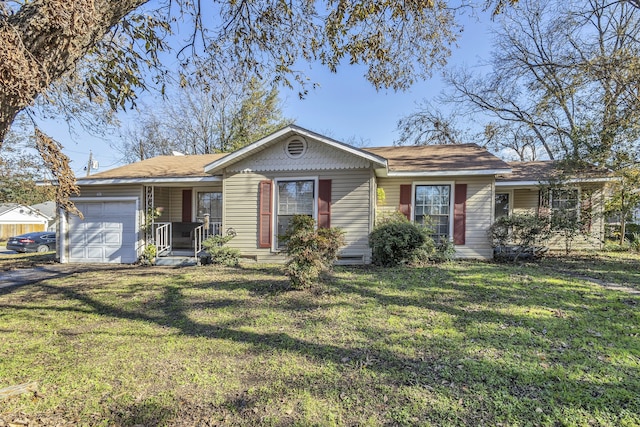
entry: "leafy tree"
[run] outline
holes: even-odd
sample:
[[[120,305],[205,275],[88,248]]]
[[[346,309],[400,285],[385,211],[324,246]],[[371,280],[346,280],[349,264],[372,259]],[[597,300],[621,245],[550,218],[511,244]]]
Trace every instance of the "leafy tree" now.
[[[417,145],[460,144],[474,142],[500,153],[505,157],[511,157],[521,161],[532,161],[538,159],[538,152],[534,137],[529,126],[518,123],[509,123],[491,122],[485,123],[482,130],[478,132],[474,132],[469,129],[463,129],[461,122],[463,119],[467,125],[474,120],[468,116],[455,111],[447,114],[430,102],[425,101],[420,105],[418,110],[399,120],[397,126],[401,136],[394,142],[397,146],[409,143]]]
[[[302,97],[307,89],[305,75],[296,68],[300,61],[319,62],[335,73],[343,62],[363,64],[367,70],[364,76],[377,88],[406,89],[417,79],[429,77],[434,67],[443,65],[462,26],[455,20],[466,4],[426,1],[359,0],[353,1],[306,1],[252,0],[234,1],[212,0],[207,2],[186,0],[151,2],[147,0],[19,0],[0,3],[0,147],[17,114],[30,105],[53,84],[66,74],[83,72],[85,92],[90,96],[106,99],[113,108],[134,104],[139,91],[157,85],[163,90],[169,76],[167,54],[173,52],[184,75],[191,74],[202,81],[221,82],[232,68],[238,68],[243,81],[270,76],[276,83],[291,86],[299,83]],[[76,191],[72,172],[57,143],[37,129],[36,145],[59,183],[59,194],[67,194]],[[485,5],[496,7],[496,12],[515,0],[488,0]],[[182,35],[179,46],[172,46],[168,38],[180,29]],[[81,59],[94,58],[85,65]]]
[[[167,155],[171,154],[173,141],[168,137],[168,133],[165,128],[165,122],[160,120],[150,109],[143,109],[139,114],[135,121],[135,125],[128,127],[124,133],[122,143],[114,148],[118,149],[124,156],[125,160],[132,162],[143,160],[161,155]]]
[[[444,113],[430,102],[425,101],[420,105],[418,110],[399,120],[397,126],[400,132],[400,136],[395,142],[396,145],[403,145],[408,142],[414,145],[464,144],[468,142],[471,137],[468,133],[462,130],[459,123],[456,119],[456,114],[445,115]]]
[[[289,121],[284,119],[280,108],[277,89],[268,90],[253,80],[245,85],[232,87],[221,85],[214,87],[204,86],[195,82],[186,85],[175,93],[168,96],[164,104],[159,108],[145,107],[141,112],[133,127],[129,128],[121,145],[117,147],[130,162],[178,151],[187,154],[202,154],[234,151],[286,125]]]
[[[35,183],[48,177],[43,173],[44,167],[42,160],[33,149],[28,147],[33,144],[34,136],[27,134],[22,126],[15,126],[13,130],[7,135],[4,146],[0,152],[0,203],[18,203],[26,205],[31,205],[44,202],[53,199],[53,188],[49,186],[39,186]]]
[[[232,111],[230,135],[228,142],[222,151],[234,151],[255,141],[291,123],[289,119],[283,118],[277,88],[273,86],[269,91],[254,78],[248,84],[244,91],[245,95],[240,101],[236,112]]]
[[[605,212],[609,215],[617,215],[620,219],[620,245],[624,244],[626,229],[626,223],[630,220],[634,210],[640,206],[640,168],[637,164],[623,168],[617,171],[618,181],[614,182],[611,187],[612,193],[611,197],[607,200],[605,207]]]
[[[87,71],[87,92],[105,95],[113,106],[123,106],[136,99],[137,89],[146,87],[148,83],[141,75],[151,70],[152,81],[162,83],[166,77],[163,52],[174,51],[181,65],[202,76],[213,77],[213,81],[220,81],[231,67],[238,66],[247,77],[272,75],[276,81],[286,85],[301,84],[304,92],[304,75],[294,67],[300,60],[319,61],[335,73],[342,62],[362,63],[368,68],[365,77],[378,88],[406,89],[416,78],[429,76],[433,67],[443,64],[461,28],[455,16],[464,10],[466,3],[453,7],[446,2],[418,1],[413,2],[361,0],[351,2],[341,1],[233,1],[211,0],[207,2],[183,0],[156,2],[145,0],[36,0],[30,1],[3,2],[0,8],[0,62],[2,81],[0,92],[0,140],[16,115],[63,74],[74,71],[80,59],[93,55],[102,59],[101,65]],[[168,36],[180,30],[182,43],[170,46]],[[498,0],[496,6],[514,2]]]
[[[509,126],[507,134],[499,132],[501,146],[505,145],[504,135],[513,140],[509,134],[524,136],[527,146],[551,159],[573,158],[592,162],[604,166],[612,166],[619,155],[639,150],[640,99],[634,91],[640,84],[640,25],[640,11],[630,2],[609,2],[605,0],[591,0],[587,2],[567,2],[556,0],[521,0],[515,7],[506,9],[497,20],[500,26],[495,32],[495,47],[490,61],[486,65],[491,70],[487,73],[476,73],[460,68],[446,72],[446,80],[452,90],[440,99],[452,102],[463,117],[476,116],[477,120],[492,123],[484,128],[492,131]]]

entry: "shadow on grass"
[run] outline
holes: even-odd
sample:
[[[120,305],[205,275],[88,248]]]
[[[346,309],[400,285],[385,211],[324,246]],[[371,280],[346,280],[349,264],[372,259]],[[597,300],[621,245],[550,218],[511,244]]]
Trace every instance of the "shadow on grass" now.
[[[418,308],[417,323],[429,331],[428,312],[443,313],[451,317],[452,335],[421,335],[411,330],[400,336],[389,336],[385,328],[366,323],[358,329],[368,339],[360,344],[347,346],[304,340],[291,333],[253,332],[219,324],[206,324],[195,321],[186,314],[195,309],[246,308],[241,300],[225,299],[193,303],[192,298],[185,296],[185,290],[211,287],[232,291],[245,290],[262,298],[282,291],[261,291],[266,283],[282,283],[276,268],[249,269],[264,275],[264,279],[243,281],[241,277],[228,280],[194,280],[177,275],[171,284],[159,285],[162,295],[145,310],[131,310],[101,301],[79,287],[42,284],[39,288],[83,304],[95,313],[121,319],[146,322],[176,329],[185,336],[221,339],[253,345],[256,350],[292,352],[320,363],[333,363],[343,373],[365,368],[376,373],[379,383],[391,387],[429,387],[456,400],[462,396],[469,401],[464,421],[469,422],[481,416],[484,423],[500,420],[501,409],[492,399],[473,401],[474,393],[519,401],[514,415],[535,424],[550,422],[546,415],[536,412],[537,405],[546,405],[554,411],[575,408],[614,415],[621,408],[636,414],[640,411],[638,380],[640,374],[638,365],[618,366],[615,376],[598,357],[607,357],[607,353],[635,353],[630,340],[625,337],[633,307],[621,305],[610,294],[604,296],[578,282],[554,287],[555,276],[532,268],[495,273],[496,265],[477,263],[449,269],[437,268],[385,270],[372,268],[340,269],[325,285],[333,295],[347,295],[355,311],[365,316],[372,303],[383,316],[397,309]],[[121,410],[132,416],[113,420],[124,423],[161,424],[170,421],[173,411],[159,407],[160,419],[144,404]],[[287,299],[275,301],[282,310],[302,312],[326,307],[327,301],[314,301],[311,293],[287,294]],[[331,392],[324,384],[312,384],[302,379],[293,381],[288,386],[309,389],[317,396],[324,397]],[[511,313],[506,306],[549,311],[535,316]],[[241,411],[250,403],[230,399],[226,404]],[[513,352],[521,354],[521,364],[505,363],[502,357],[513,359]],[[477,333],[472,330],[479,325],[490,325],[489,329]],[[423,408],[423,421],[428,419],[430,408]],[[586,366],[590,374],[577,375]],[[405,346],[410,352],[393,350]],[[347,383],[340,382],[337,387],[347,387]]]
[[[150,426],[167,425],[174,416],[176,412],[175,408],[171,408],[152,400],[146,400],[141,402],[137,402],[127,406],[113,408],[107,416],[110,425],[127,426]],[[99,420],[103,422],[106,420]]]

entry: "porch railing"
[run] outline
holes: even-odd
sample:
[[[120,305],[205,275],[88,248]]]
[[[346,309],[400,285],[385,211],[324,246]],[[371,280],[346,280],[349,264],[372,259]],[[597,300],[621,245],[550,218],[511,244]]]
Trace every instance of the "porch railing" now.
[[[205,224],[199,226],[194,229],[194,255],[197,261],[198,255],[202,250],[202,242],[206,239],[211,235],[222,235],[222,222],[211,222],[207,228]]]
[[[157,248],[157,252],[158,256],[171,251],[171,244],[172,224],[168,222],[154,223],[154,230],[155,244]]]
[[[209,231],[204,224],[199,226],[194,229],[194,256],[198,261],[198,255],[202,250],[202,242],[208,237]]]

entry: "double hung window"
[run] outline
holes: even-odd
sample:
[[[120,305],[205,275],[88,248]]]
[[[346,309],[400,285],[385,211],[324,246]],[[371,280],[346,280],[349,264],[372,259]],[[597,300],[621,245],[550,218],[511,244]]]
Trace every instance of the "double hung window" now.
[[[294,180],[288,181],[282,180],[278,180],[277,185],[276,204],[277,208],[276,217],[276,247],[280,248],[283,246],[278,237],[285,234],[294,215],[308,215],[314,218],[316,214],[315,191],[315,180]]]
[[[500,218],[509,216],[510,212],[510,193],[496,193],[495,195],[494,214],[495,220]]]
[[[577,189],[555,189],[551,191],[551,215],[565,218],[578,219],[579,199],[579,193]]]
[[[449,239],[451,234],[450,230],[451,218],[451,185],[415,185],[415,213],[414,218],[416,223],[429,225],[433,231],[432,237],[436,242],[445,239]]]

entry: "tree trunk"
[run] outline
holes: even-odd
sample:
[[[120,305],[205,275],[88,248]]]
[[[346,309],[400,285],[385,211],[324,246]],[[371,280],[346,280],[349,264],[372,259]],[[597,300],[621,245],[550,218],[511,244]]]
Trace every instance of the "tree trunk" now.
[[[130,12],[149,0],[35,0],[27,3],[16,14],[0,18],[0,146],[16,115],[23,109],[32,103],[37,96],[45,91],[51,83],[67,72],[72,71],[76,63],[117,23]]]

